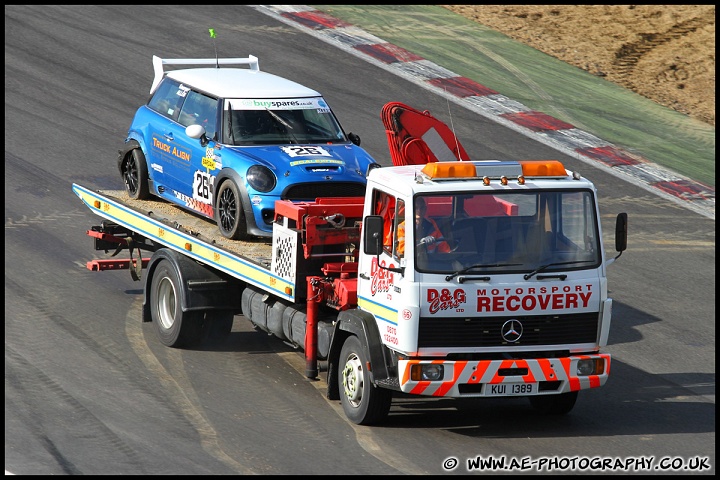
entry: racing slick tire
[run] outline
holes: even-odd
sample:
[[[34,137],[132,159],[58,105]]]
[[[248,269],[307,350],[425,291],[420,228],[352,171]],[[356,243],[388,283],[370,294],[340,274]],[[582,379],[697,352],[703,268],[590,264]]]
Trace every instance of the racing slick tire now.
[[[179,276],[169,261],[161,260],[155,269],[151,285],[150,301],[151,315],[160,342],[169,347],[182,348],[197,346],[202,340],[202,330],[204,311],[182,311],[181,304],[181,288]]]
[[[572,410],[578,398],[578,390],[557,395],[550,395],[532,396],[528,397],[531,405],[534,409],[543,414],[550,415],[562,415],[566,414]]]
[[[216,196],[216,221],[220,231],[224,237],[239,240],[248,238],[246,220],[241,198],[239,194],[239,189],[232,180],[226,180],[221,185]]]
[[[349,420],[358,425],[373,425],[383,420],[389,412],[392,400],[392,390],[376,387],[370,382],[369,373],[366,369],[369,360],[361,343],[357,336],[351,335],[345,341],[341,350],[338,372],[338,382],[340,386],[341,403],[344,411]]]
[[[122,175],[126,190],[130,198],[139,200],[143,200],[150,197],[149,188],[149,182],[147,166],[144,154],[140,148],[134,148],[126,155],[122,165]]]

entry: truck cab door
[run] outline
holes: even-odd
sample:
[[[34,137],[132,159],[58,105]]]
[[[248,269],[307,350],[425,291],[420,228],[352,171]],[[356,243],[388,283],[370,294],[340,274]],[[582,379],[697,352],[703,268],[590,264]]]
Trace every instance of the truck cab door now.
[[[363,280],[358,283],[358,295],[384,306],[392,305],[396,291],[395,286],[402,280],[404,269],[401,265],[402,260],[398,253],[397,227],[401,219],[398,215],[400,208],[404,205],[404,201],[395,195],[375,188],[366,198],[372,202],[369,213],[374,216],[372,238],[368,237],[368,230],[364,232],[364,246],[359,258],[358,271]],[[372,251],[365,246],[370,242],[379,242],[379,247],[373,246]]]

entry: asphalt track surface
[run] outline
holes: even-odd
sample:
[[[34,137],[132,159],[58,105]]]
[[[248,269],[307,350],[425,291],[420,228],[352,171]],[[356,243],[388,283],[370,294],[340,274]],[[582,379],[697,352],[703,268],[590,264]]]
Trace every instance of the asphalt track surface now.
[[[405,78],[276,18],[248,6],[5,6],[5,461],[6,469],[17,474],[424,474],[467,473],[463,461],[478,456],[548,458],[570,457],[706,459],[715,471],[715,225],[711,218],[534,139],[528,132],[512,129]],[[207,28],[218,31],[217,48],[225,56],[258,55],[262,69],[299,81],[323,92],[347,130],[361,134],[363,146],[384,165],[388,163],[387,142],[379,117],[382,105],[390,100],[429,110],[441,118],[447,111],[465,147],[481,159],[556,158],[596,182],[607,246],[611,243],[615,214],[626,210],[630,219],[629,249],[608,270],[614,320],[606,353],[613,354],[611,377],[604,388],[585,393],[569,416],[551,419],[537,415],[524,399],[464,401],[446,399],[396,398],[387,423],[379,428],[360,428],[347,422],[338,403],[325,400],[322,381],[306,380],[302,356],[275,339],[253,330],[245,319],[237,316],[229,342],[194,350],[165,349],[157,340],[151,325],[140,323],[141,287],[124,272],[88,272],[85,261],[108,257],[93,250],[84,230],[99,222],[70,191],[73,182],[92,188],[120,188],[114,160],[136,107],[146,100],[152,76],[151,55],[176,58],[213,56]],[[474,80],[526,106],[531,97],[515,96],[484,80]],[[435,24],[410,24],[418,38],[439,27]],[[407,19],[427,12],[423,6],[406,8]],[[466,72],[433,59],[432,63],[471,78]],[[430,53],[405,46],[406,51],[430,60]],[[443,469],[450,458],[460,459],[458,469]],[[663,473],[638,469],[605,473]],[[573,90],[562,75],[562,89]]]

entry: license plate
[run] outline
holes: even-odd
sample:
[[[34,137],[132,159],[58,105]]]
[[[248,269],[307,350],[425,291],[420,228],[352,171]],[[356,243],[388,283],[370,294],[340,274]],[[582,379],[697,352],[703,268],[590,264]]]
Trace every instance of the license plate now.
[[[485,384],[484,396],[494,396],[531,395],[536,393],[536,384],[532,383],[505,383],[501,384]]]

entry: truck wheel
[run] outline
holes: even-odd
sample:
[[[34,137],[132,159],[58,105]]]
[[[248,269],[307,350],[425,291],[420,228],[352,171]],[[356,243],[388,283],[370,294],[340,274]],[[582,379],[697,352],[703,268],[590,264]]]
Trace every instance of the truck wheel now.
[[[123,180],[125,184],[126,190],[130,198],[142,200],[146,199],[150,196],[149,189],[148,172],[144,154],[140,148],[135,148],[126,156],[122,166],[122,172]]]
[[[571,411],[575,405],[578,395],[578,391],[574,391],[557,395],[552,395],[532,396],[528,397],[533,408],[541,413],[549,415],[562,415]]]
[[[150,301],[152,318],[159,340],[168,347],[191,347],[196,345],[200,342],[203,317],[203,311],[195,311],[183,312],[181,308],[180,293],[181,286],[179,277],[168,261],[164,260],[158,264],[155,270],[151,286]]]
[[[366,367],[369,361],[359,339],[355,336],[349,336],[343,345],[340,357],[338,376],[341,393],[341,402],[346,416],[354,423],[361,425],[372,425],[384,419],[387,415],[390,409],[393,391],[373,386],[370,381]]]
[[[216,198],[216,221],[222,235],[231,239],[247,239],[247,231],[246,220],[240,196],[236,185],[231,179],[223,182],[218,191]]]

